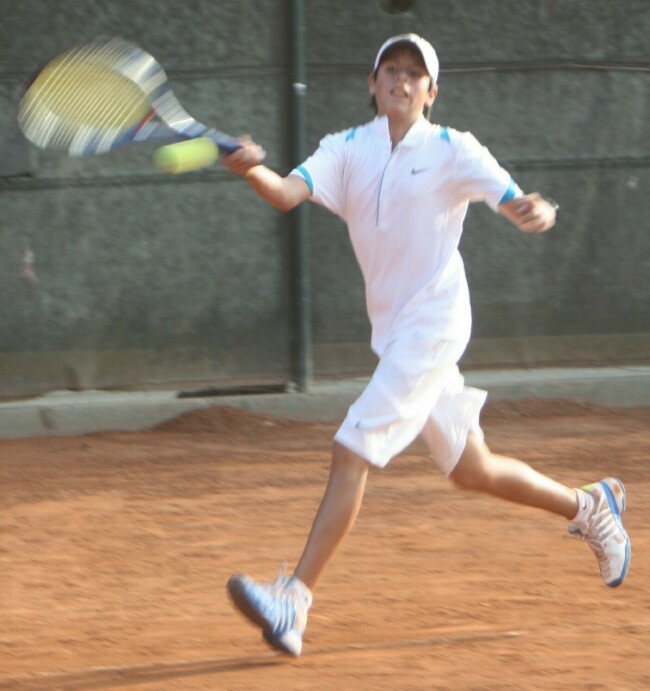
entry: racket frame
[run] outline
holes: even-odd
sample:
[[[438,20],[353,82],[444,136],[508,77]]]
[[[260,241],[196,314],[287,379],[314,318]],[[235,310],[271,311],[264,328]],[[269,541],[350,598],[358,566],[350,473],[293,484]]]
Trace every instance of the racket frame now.
[[[46,63],[32,78],[28,84],[19,105],[18,122],[27,139],[41,148],[63,149],[73,156],[80,156],[101,154],[131,144],[150,141],[173,142],[203,137],[211,139],[223,154],[231,153],[242,147],[236,139],[214,128],[208,127],[191,116],[182,106],[174,94],[167,75],[161,65],[146,51],[134,44],[118,37],[107,39],[98,38],[65,51]],[[36,80],[56,61],[62,62],[61,68],[65,70],[65,62],[78,61],[81,65],[84,60],[90,65],[93,60],[129,81],[139,89],[150,106],[148,113],[135,125],[129,128],[106,128],[78,125],[69,142],[62,142],[63,135],[57,136],[57,132],[61,131],[62,118],[55,113],[44,113],[39,104],[39,97],[30,91]]]

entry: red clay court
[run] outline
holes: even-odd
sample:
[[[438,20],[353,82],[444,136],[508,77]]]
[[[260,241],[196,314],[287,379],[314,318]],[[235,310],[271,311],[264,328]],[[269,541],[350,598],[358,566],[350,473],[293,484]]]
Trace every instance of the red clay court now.
[[[333,424],[289,422],[222,406],[195,411],[146,432],[0,441],[0,601],[0,689],[444,689],[638,689],[650,687],[649,531],[646,518],[650,510],[650,408],[618,409],[553,400],[490,403],[482,419],[492,449],[516,455],[567,484],[582,484],[613,473],[622,479],[629,490],[625,524],[633,543],[632,566],[624,586],[611,590],[601,583],[593,553],[581,542],[563,539],[565,524],[556,517],[452,489],[417,443],[382,472],[372,471],[358,522],[318,586],[300,660],[284,658],[267,648],[256,631],[232,608],[224,588],[230,574],[240,569],[262,579],[274,579],[280,561],[297,559],[326,481]]]

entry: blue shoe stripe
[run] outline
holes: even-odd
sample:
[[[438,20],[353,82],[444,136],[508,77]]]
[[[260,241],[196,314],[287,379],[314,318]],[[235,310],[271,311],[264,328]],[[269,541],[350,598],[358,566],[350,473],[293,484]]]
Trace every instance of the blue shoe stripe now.
[[[622,524],[621,516],[614,496],[608,485],[600,481],[600,485],[604,492],[607,499],[608,505],[617,523],[625,538],[625,558],[622,570],[620,576],[606,585],[610,587],[617,587],[623,582],[628,572],[631,554],[631,544],[628,536]],[[623,507],[625,507],[625,493],[623,488],[624,498]],[[622,486],[621,482],[617,480]]]
[[[599,484],[603,490],[606,496],[609,507],[611,511],[614,515],[618,523],[622,528],[620,517],[620,513],[614,496],[611,490],[607,484],[601,481]]]

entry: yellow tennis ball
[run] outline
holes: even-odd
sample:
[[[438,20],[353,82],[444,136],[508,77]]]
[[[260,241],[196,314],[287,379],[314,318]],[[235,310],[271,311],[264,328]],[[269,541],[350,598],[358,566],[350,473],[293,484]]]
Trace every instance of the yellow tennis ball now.
[[[154,155],[154,165],[162,172],[168,174],[179,174],[203,168],[211,165],[217,160],[219,151],[217,145],[209,138],[197,138],[164,146],[157,149]]]

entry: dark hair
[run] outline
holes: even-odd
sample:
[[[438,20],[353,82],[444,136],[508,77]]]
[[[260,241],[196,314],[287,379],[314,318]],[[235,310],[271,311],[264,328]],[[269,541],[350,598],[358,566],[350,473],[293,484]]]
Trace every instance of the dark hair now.
[[[379,63],[373,74],[374,79],[376,80],[379,68],[384,61],[390,54],[399,50],[407,49],[417,56],[421,63],[426,68],[422,55],[418,49],[411,43],[407,41],[400,41],[391,46],[382,53]],[[376,100],[373,94],[370,98],[369,105],[376,115],[378,114],[378,110]],[[423,114],[425,118],[429,119],[431,106],[425,105],[423,109]],[[428,89],[430,91],[434,85],[433,80],[431,77]]]

